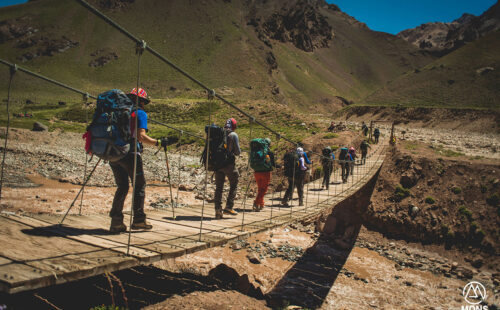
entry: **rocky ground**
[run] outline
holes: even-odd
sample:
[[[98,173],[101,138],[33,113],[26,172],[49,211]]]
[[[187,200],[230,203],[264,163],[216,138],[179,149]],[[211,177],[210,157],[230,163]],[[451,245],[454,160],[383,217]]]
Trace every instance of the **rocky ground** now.
[[[362,227],[350,246],[339,246],[335,241],[340,236],[318,232],[315,225],[303,223],[282,227],[242,240],[175,259],[114,273],[118,280],[110,280],[104,275],[60,286],[17,295],[8,302],[44,309],[48,305],[34,294],[41,296],[62,309],[71,308],[76,302],[86,308],[113,302],[133,309],[147,307],[154,309],[226,309],[233,308],[250,309],[281,308],[295,309],[306,308],[338,309],[359,308],[405,309],[425,308],[430,309],[458,308],[466,304],[461,293],[465,283],[475,279],[485,285],[488,293],[487,304],[490,309],[498,309],[500,271],[497,266],[498,256],[471,244],[460,247],[447,247],[444,241],[425,242],[403,235],[397,236],[381,229],[381,233]],[[64,213],[80,187],[85,158],[80,135],[57,132],[33,132],[15,129],[11,131],[6,160],[6,188],[2,192],[1,212],[37,212]],[[409,150],[401,143],[400,153],[388,159],[393,164],[400,158],[410,156],[412,164],[384,168],[380,180],[394,184],[399,182],[402,175],[408,174],[408,167],[422,166],[426,177],[416,176],[422,191],[411,193],[403,207],[397,207],[400,202],[385,200],[394,195],[394,185],[375,191],[371,204],[385,210],[382,225],[404,231],[408,226],[395,227],[400,222],[388,220],[402,218],[402,212],[412,212],[407,205],[411,198],[414,206],[419,208],[417,222],[423,227],[432,227],[432,220],[444,222],[447,217],[421,202],[429,177],[439,184],[444,180],[430,174],[437,172],[420,162],[421,157],[440,156],[426,144],[421,142],[423,147]],[[185,147],[170,155],[175,196],[179,188],[179,207],[200,198],[204,175],[195,151]],[[164,157],[150,149],[144,153],[146,177],[154,188],[148,190],[146,209],[168,207],[165,200],[169,193]],[[109,212],[103,205],[110,205],[114,189],[111,171],[104,165],[99,165],[86,193],[81,212],[86,214]],[[440,163],[445,174],[462,170],[463,174],[451,179],[454,185],[465,190],[466,186],[461,183],[471,168],[486,171],[487,193],[495,191],[496,159],[469,159],[465,167],[435,158],[431,163]],[[480,205],[482,211],[470,217],[481,225],[496,250],[498,224],[489,219],[499,219],[493,208],[485,202],[486,195]],[[452,207],[451,198],[457,203],[462,200],[468,202],[470,197],[464,191],[456,195],[447,184],[442,186],[450,193],[443,195],[437,187],[433,193],[438,200],[439,210]],[[318,143],[337,145],[358,139],[354,132],[345,132],[333,139],[323,139],[321,134],[303,141],[310,147]],[[70,300],[64,297],[76,290],[82,293]],[[109,282],[113,283],[114,299],[110,299]],[[480,183],[473,195],[482,195]],[[458,222],[448,227],[455,229],[461,226]],[[181,150],[181,170],[177,165]],[[427,229],[429,235],[439,230]],[[96,162],[95,157],[88,167]],[[479,140],[470,143],[484,143]]]

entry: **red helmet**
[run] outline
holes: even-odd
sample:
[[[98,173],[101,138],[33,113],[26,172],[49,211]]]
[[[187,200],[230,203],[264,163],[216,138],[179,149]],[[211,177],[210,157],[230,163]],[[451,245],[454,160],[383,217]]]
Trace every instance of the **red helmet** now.
[[[150,101],[148,95],[144,89],[140,88],[137,91],[137,88],[133,88],[128,95],[132,100],[135,100],[136,96],[139,97],[139,102],[143,103],[144,104],[148,104]]]
[[[230,129],[234,131],[236,128],[237,127],[237,123],[235,119],[234,118],[230,118],[226,120],[225,128],[226,128]]]

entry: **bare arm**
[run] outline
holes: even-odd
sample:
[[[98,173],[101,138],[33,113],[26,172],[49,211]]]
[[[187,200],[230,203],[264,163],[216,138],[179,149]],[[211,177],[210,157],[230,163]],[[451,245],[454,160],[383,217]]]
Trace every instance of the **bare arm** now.
[[[157,140],[150,137],[146,134],[146,130],[142,128],[139,128],[138,131],[138,141],[144,144],[152,145],[153,146],[157,146]]]

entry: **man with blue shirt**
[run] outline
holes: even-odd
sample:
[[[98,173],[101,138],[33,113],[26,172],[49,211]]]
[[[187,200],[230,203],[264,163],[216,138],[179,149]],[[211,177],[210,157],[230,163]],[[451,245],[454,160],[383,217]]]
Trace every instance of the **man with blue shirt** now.
[[[149,230],[153,228],[146,220],[146,216],[144,209],[146,181],[144,175],[142,159],[143,144],[165,147],[167,146],[167,138],[162,138],[157,140],[150,137],[146,134],[148,130],[147,121],[147,115],[143,107],[150,102],[146,91],[141,88],[138,89],[134,88],[127,96],[135,103],[138,99],[138,110],[132,113],[131,122],[131,130],[133,137],[131,144],[130,151],[125,157],[118,161],[109,163],[115,178],[117,188],[110,213],[111,221],[110,232],[115,233],[125,232],[128,228],[123,222],[123,208],[126,197],[129,190],[129,180],[133,180],[135,149],[133,145],[135,138],[135,118],[137,118],[137,139],[138,143],[137,148],[136,183],[133,210],[133,220],[131,229]]]

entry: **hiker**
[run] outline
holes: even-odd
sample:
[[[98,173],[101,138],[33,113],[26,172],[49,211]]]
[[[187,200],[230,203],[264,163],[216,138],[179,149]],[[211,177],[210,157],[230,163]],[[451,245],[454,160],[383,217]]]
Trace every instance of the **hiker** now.
[[[342,183],[346,183],[349,176],[350,168],[350,161],[352,161],[352,158],[348,151],[349,150],[345,147],[344,147],[340,149],[339,160],[342,170]]]
[[[227,140],[227,147],[226,151],[227,155],[227,159],[221,168],[215,169],[215,176],[216,188],[214,197],[215,211],[215,219],[223,219],[223,214],[237,215],[237,211],[233,210],[235,197],[237,192],[237,187],[239,179],[239,174],[235,164],[235,157],[241,154],[238,135],[234,132],[237,126],[237,121],[233,118],[228,118],[224,127],[224,134]],[[228,179],[230,186],[225,208],[222,211],[222,196],[226,175]]]
[[[366,159],[368,150],[368,148],[372,149],[371,148],[367,140],[363,140],[360,145],[361,153],[361,162],[363,165],[366,163]]]
[[[333,171],[333,165],[335,158],[335,156],[332,150],[329,146],[326,146],[322,151],[322,155],[323,155],[321,160],[322,166],[324,172],[324,176],[322,184],[322,189],[326,188],[327,191],[329,188],[330,178],[331,174]]]
[[[356,152],[355,148],[351,146],[348,151],[351,156],[351,162],[349,163],[350,167],[350,174],[353,175],[354,173],[354,168],[355,160],[357,156],[356,157]]]
[[[284,157],[285,175],[288,179],[288,187],[283,198],[282,203],[283,206],[288,206],[288,201],[292,200],[293,196],[294,187],[296,187],[298,192],[299,200],[299,206],[303,206],[303,191],[305,174],[308,168],[305,165],[305,161],[303,148],[299,147],[294,151],[288,152]]]
[[[335,124],[333,120],[327,130],[330,132],[333,132],[335,128]]]
[[[369,128],[367,126],[363,120],[362,125],[362,127],[361,128],[364,136],[366,137],[368,133]]]
[[[378,144],[379,140],[380,132],[379,128],[375,128],[374,131],[375,143]]]
[[[144,110],[144,106],[150,102],[150,100],[145,90],[141,88],[137,89],[135,88],[127,95],[134,104],[138,98],[138,110],[132,113],[130,124],[130,131],[132,135],[129,152],[121,159],[117,161],[110,161],[109,164],[113,173],[117,187],[110,212],[111,221],[110,232],[115,233],[125,232],[128,228],[123,222],[123,208],[125,199],[129,190],[129,179],[133,181],[134,161],[135,154],[133,143],[135,136],[135,116],[137,119],[137,142],[138,140],[135,182],[135,192],[133,210],[133,220],[131,229],[142,230],[149,230],[153,228],[146,220],[146,215],[144,211],[145,194],[146,182],[143,170],[143,165],[141,153],[143,152],[143,144],[154,146],[166,147],[168,142],[166,138],[162,138],[157,140],[150,137],[146,134],[148,130],[147,118],[147,114]]]
[[[274,153],[270,149],[271,141],[268,137],[264,139],[253,139],[250,144],[250,165],[253,170],[254,168],[254,175],[258,188],[258,192],[253,204],[253,210],[258,212],[264,208],[264,197],[268,189],[271,177],[271,171],[275,168],[280,167],[275,162]]]

